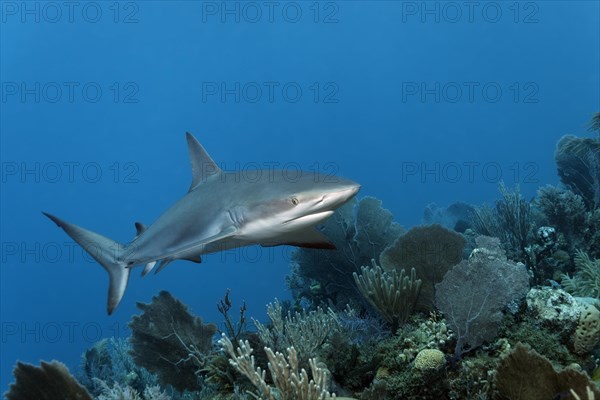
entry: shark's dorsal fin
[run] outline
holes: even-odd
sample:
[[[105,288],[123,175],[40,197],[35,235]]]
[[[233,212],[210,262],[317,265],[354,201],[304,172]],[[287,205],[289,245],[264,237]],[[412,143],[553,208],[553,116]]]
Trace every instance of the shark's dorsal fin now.
[[[136,234],[138,236],[144,232],[147,228],[148,227],[144,224],[140,222],[135,222]]]
[[[147,228],[148,227],[144,224],[140,222],[135,222],[136,234],[133,240],[136,240]]]
[[[203,147],[193,135],[188,132],[186,132],[188,147],[192,169],[192,182],[188,192],[190,192],[209,177],[222,171],[220,169]]]

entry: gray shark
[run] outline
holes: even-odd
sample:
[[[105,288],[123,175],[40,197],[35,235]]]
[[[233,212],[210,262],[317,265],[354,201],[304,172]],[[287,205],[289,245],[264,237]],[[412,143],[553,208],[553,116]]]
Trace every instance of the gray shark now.
[[[202,255],[250,245],[272,246],[287,245],[310,248],[331,249],[336,248],[315,226],[356,195],[361,186],[355,182],[333,176],[307,172],[280,170],[265,170],[230,172],[221,170],[201,145],[191,134],[186,133],[192,169],[192,182],[187,194],[168,209],[151,225],[147,227],[139,222],[135,223],[137,234],[129,244],[122,244],[101,235],[62,220],[48,213],[43,213],[60,227],[100,264],[109,274],[108,304],[107,311],[110,316],[123,297],[132,266],[145,265],[141,275],[145,275],[157,265],[156,273],[174,260],[187,260],[199,263]]]

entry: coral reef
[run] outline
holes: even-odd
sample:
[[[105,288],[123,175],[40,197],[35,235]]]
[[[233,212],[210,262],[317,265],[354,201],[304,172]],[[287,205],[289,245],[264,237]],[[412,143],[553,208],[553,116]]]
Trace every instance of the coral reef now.
[[[294,347],[300,355],[301,360],[305,360],[316,355],[317,349],[335,332],[341,330],[340,322],[335,312],[331,309],[325,311],[319,307],[316,310],[310,311],[295,312],[293,315],[290,311],[284,318],[283,310],[280,302],[276,299],[274,303],[267,304],[267,313],[271,321],[271,326],[267,327],[258,321],[253,319],[253,321],[257,328],[259,336],[265,345],[277,351],[283,351],[290,347]]]
[[[417,308],[421,310],[432,310],[435,291],[435,284],[439,283],[450,267],[458,263],[462,258],[462,252],[466,242],[462,236],[439,225],[432,225],[415,227],[399,238],[381,254],[380,259],[381,266],[387,271],[415,268],[417,277],[422,283]]]
[[[507,339],[511,345],[515,345],[520,342],[529,346],[539,353],[544,355],[558,365],[569,365],[580,361],[579,357],[571,352],[570,347],[570,340],[571,336],[564,336],[542,325],[533,317],[526,315],[520,318],[509,317],[505,319],[499,336]]]
[[[138,392],[143,392],[146,387],[153,387],[157,385],[157,381],[156,376],[150,374],[147,370],[136,365],[130,355],[131,347],[127,340],[123,339],[109,338],[111,339],[103,339],[96,343],[82,354],[81,372],[78,376],[78,380],[84,385],[93,396],[97,396],[105,391],[105,387],[110,386],[128,387]]]
[[[406,233],[379,200],[369,197],[346,204],[320,227],[336,246],[337,250],[295,249],[290,266],[293,273],[286,279],[293,296],[292,302],[276,300],[267,306],[268,322],[253,321],[258,332],[247,330],[248,311],[244,302],[234,316],[229,289],[216,306],[223,319],[220,348],[214,344],[217,327],[191,314],[186,305],[162,291],[148,304],[137,304],[142,313],[132,318],[130,340],[102,339],[84,353],[77,381],[60,362],[43,363],[38,367],[18,362],[7,399],[128,400],[290,400],[337,399],[386,400],[588,399],[599,398],[600,366],[600,112],[590,122],[590,130],[599,132],[598,138],[563,137],[557,145],[556,160],[562,186],[540,187],[534,200],[528,202],[519,191],[500,184],[501,197],[493,207],[474,207],[459,201],[443,209],[431,203],[425,210],[424,221],[433,225],[416,226]]]
[[[600,299],[600,259],[592,260],[587,254],[582,251],[578,250],[575,257],[576,273],[572,278],[567,275],[562,275],[562,285],[568,292],[576,296],[589,297]]]
[[[157,374],[160,383],[171,385],[180,391],[189,390],[198,390],[200,386],[197,373],[205,364],[206,354],[212,349],[212,338],[218,330],[214,324],[203,324],[200,318],[190,314],[186,305],[173,298],[167,291],[161,291],[158,296],[154,296],[150,304],[138,303],[138,308],[144,312],[140,315],[134,316],[129,325],[132,332],[130,340],[132,348],[131,354],[135,363]]]
[[[414,363],[414,367],[419,370],[437,369],[441,368],[445,365],[446,361],[445,354],[441,351],[437,349],[424,349],[419,352],[415,358]]]
[[[597,130],[598,134],[598,138],[600,141],[600,112],[596,112],[592,117],[589,123],[588,131],[592,132]]]
[[[480,236],[477,240],[478,247],[472,253],[469,260],[465,260],[451,269],[444,277],[441,283],[436,285],[436,306],[445,316],[457,339],[454,355],[457,360],[465,353],[480,346],[485,342],[493,340],[496,336],[501,322],[503,309],[512,307],[513,312],[517,312],[519,303],[525,296],[529,288],[529,275],[524,265],[515,263],[507,259],[500,247],[499,239]]]
[[[54,400],[58,399],[71,400],[92,400],[91,396],[83,386],[79,384],[75,378],[70,373],[67,367],[58,361],[54,360],[49,363],[42,361],[40,367],[25,363],[18,362],[13,372],[17,381],[9,386],[9,391],[4,394],[7,400]]]
[[[600,208],[600,138],[581,138],[571,135],[565,135],[557,143],[555,154],[555,159],[559,176],[562,183],[574,193],[580,195],[583,199],[588,209]]]
[[[568,367],[559,371],[555,370],[549,360],[522,344],[518,344],[501,362],[496,375],[496,384],[500,399],[515,400],[545,400],[559,397],[563,399],[575,399],[573,392],[583,398],[587,398],[587,391],[591,390],[595,396],[600,396],[600,392],[586,374],[572,367]]]
[[[353,274],[356,283],[360,291],[369,302],[391,326],[392,332],[396,332],[399,325],[407,321],[415,308],[419,295],[422,280],[416,278],[416,273],[414,268],[411,269],[410,277],[405,275],[404,269],[399,271],[393,270],[389,273],[384,271],[372,260],[373,268],[365,267],[361,267],[361,275]]]
[[[287,349],[288,357],[267,347],[265,351],[269,360],[268,366],[274,386],[270,386],[266,381],[266,371],[255,365],[253,350],[248,342],[240,341],[236,352],[230,340],[224,333],[219,341],[224,351],[230,356],[230,363],[253,383],[262,399],[267,400],[326,400],[336,397],[328,391],[329,381],[329,373],[325,367],[319,367],[315,359],[309,359],[312,376],[310,380],[305,369],[299,370],[297,354],[293,346]]]
[[[112,387],[111,387],[103,381],[99,381],[99,385],[101,389],[101,393],[97,398],[97,400],[172,400],[171,396],[167,394],[158,386],[149,386],[145,388],[142,395],[136,390],[128,386],[122,386],[115,382]]]
[[[575,353],[580,354],[585,354],[594,349],[600,340],[600,311],[595,307],[591,305],[585,305],[585,309],[581,313],[578,325],[574,335],[573,344]]]
[[[353,272],[360,272],[361,266],[370,264],[371,259],[378,260],[380,253],[405,231],[400,225],[394,222],[391,213],[381,207],[381,201],[371,197],[365,197],[358,202],[352,201],[337,210],[323,225],[322,232],[336,245],[336,250],[297,249],[292,255],[292,273],[287,282],[298,304],[304,298],[315,304],[322,304],[343,309],[348,303],[358,307],[364,303],[352,277]]]
[[[540,323],[541,326],[565,336],[570,336],[574,330],[578,323],[580,315],[583,310],[583,304],[566,292],[560,289],[555,289],[548,287],[532,288],[528,293],[526,297],[527,309],[527,313]]]
[[[232,308],[232,303],[229,297],[230,289],[227,289],[225,296],[221,299],[217,305],[217,309],[224,319],[225,332],[235,340],[239,340],[246,332],[247,328],[246,323],[246,314],[247,308],[245,302],[240,306],[239,313],[239,317],[237,322],[234,322],[229,314],[229,310]]]
[[[541,212],[545,219],[545,223],[553,227],[563,234],[567,245],[571,248],[582,246],[583,239],[580,235],[580,228],[585,225],[586,219],[586,206],[582,197],[569,190],[558,188],[554,186],[548,185],[539,189],[535,201],[535,205]]]
[[[501,181],[499,189],[503,199],[496,201],[494,208],[486,206],[476,208],[472,220],[473,226],[476,232],[482,235],[496,237],[500,239],[509,257],[516,260],[525,260],[526,249],[533,238],[535,225],[533,217],[531,204],[522,197],[518,186],[511,192]]]

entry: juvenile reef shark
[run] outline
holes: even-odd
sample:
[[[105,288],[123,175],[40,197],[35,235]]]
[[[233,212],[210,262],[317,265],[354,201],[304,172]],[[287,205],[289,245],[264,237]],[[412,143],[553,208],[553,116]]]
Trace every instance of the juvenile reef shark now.
[[[229,172],[221,170],[201,145],[191,134],[186,133],[192,169],[192,182],[187,194],[168,209],[149,227],[136,221],[137,234],[129,244],[122,244],[101,235],[62,220],[48,213],[42,212],[60,227],[101,265],[109,274],[108,304],[107,311],[110,316],[123,297],[132,267],[144,264],[143,277],[158,264],[156,273],[174,260],[189,260],[197,263],[201,262],[201,255],[251,245],[271,246],[286,245],[311,248],[330,249],[336,248],[315,226],[352,198],[360,190],[360,185],[355,182],[337,177],[315,173],[283,170],[265,170]]]

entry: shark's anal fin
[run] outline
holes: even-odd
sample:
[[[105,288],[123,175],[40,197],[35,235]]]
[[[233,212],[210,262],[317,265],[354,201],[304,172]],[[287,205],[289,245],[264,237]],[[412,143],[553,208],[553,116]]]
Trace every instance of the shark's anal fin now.
[[[163,269],[170,263],[174,260],[172,259],[163,259],[160,263],[157,269],[156,269],[154,273],[157,274]]]
[[[271,247],[281,245],[288,245],[305,248],[320,249],[336,249],[336,247],[326,236],[316,229],[311,227],[311,228],[306,229],[289,234],[279,238],[277,242],[271,243],[262,243],[262,247]]]
[[[188,132],[186,132],[188,147],[192,170],[192,182],[188,192],[190,192],[209,177],[215,174],[221,173],[221,170],[202,146],[193,135]]]

